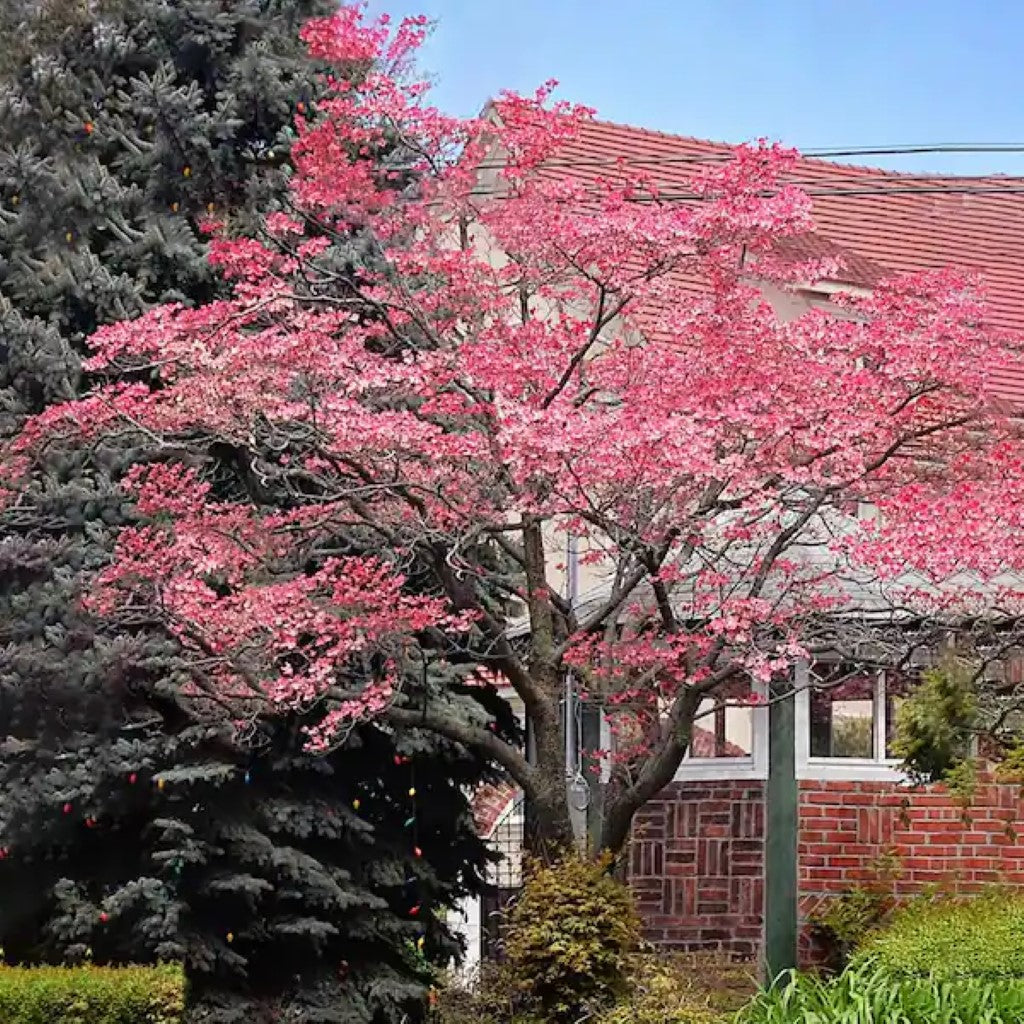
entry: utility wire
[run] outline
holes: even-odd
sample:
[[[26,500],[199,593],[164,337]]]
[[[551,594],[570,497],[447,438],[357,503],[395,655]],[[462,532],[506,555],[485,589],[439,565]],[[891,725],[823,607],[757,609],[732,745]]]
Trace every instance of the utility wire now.
[[[941,143],[935,144],[822,148],[799,151],[800,158],[826,160],[838,157],[896,155],[915,155],[939,153],[975,154],[994,153],[1024,153],[1024,143]],[[670,155],[556,159],[544,161],[542,167],[565,167],[614,166],[622,164],[650,166],[673,165],[691,165],[724,163],[733,160],[735,145],[713,143],[728,148],[725,152],[698,156]],[[862,168],[868,172],[896,176],[922,177],[914,172],[904,172],[875,168]],[[478,165],[480,169],[500,169],[506,165],[503,161],[483,161]],[[999,177],[994,173],[974,175],[934,175],[934,177],[979,178]],[[680,142],[689,141],[684,137],[679,137]]]
[[[909,186],[896,184],[888,187],[813,188],[801,188],[809,197],[860,197],[897,195],[908,196],[943,195],[1012,195],[1024,193],[1024,178],[1010,179],[1021,183],[998,186],[964,185],[935,186],[931,185]],[[634,195],[630,201],[639,202],[686,201],[706,201],[708,197],[699,193],[683,191],[665,191],[652,196]],[[500,188],[476,188],[471,191],[471,196],[506,195],[508,190]],[[762,190],[754,194],[765,197],[777,194],[777,190]],[[783,179],[783,184],[802,186],[799,179]],[[596,196],[601,193],[592,190]]]

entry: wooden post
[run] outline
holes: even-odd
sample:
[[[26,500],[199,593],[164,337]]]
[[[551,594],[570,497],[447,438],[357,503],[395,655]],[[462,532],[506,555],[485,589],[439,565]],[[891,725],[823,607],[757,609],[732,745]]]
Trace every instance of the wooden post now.
[[[792,682],[788,681],[771,690],[773,701],[769,710],[769,770],[766,793],[765,898],[765,961],[766,981],[770,983],[782,972],[796,967],[798,934],[798,863],[797,859],[798,795],[795,767],[795,714]]]

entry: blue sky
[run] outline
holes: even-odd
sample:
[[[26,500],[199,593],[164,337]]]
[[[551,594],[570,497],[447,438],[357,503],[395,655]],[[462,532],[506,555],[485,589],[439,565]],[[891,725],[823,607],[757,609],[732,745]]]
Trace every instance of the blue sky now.
[[[1024,144],[1024,3],[1017,0],[637,0],[371,0],[371,11],[427,14],[438,23],[423,53],[423,65],[436,79],[436,103],[449,111],[469,115],[503,87],[528,92],[549,77],[559,79],[561,96],[597,107],[601,118],[734,143],[763,135],[802,148],[955,142]],[[1024,153],[874,157],[857,161],[899,169],[969,174],[999,172],[1024,175]]]

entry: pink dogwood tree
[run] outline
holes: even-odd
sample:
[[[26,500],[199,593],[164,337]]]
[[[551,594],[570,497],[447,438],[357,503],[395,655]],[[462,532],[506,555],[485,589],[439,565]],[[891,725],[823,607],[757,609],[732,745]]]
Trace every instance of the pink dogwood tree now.
[[[796,154],[768,144],[736,149],[734,160],[697,169],[690,203],[660,197],[654,181],[624,164],[587,183],[557,172],[555,156],[592,113],[549,97],[503,95],[478,119],[449,118],[430,106],[413,63],[425,22],[370,22],[352,7],[303,30],[312,52],[346,69],[318,110],[298,113],[292,205],[268,212],[260,235],[243,238],[212,222],[211,258],[231,284],[230,296],[200,308],[162,307],[92,337],[93,394],[38,416],[4,457],[10,498],[48,444],[97,445],[112,433],[133,435],[149,454],[123,481],[141,513],[90,597],[97,615],[159,617],[192,658],[191,694],[238,721],[266,706],[319,709],[308,743],[325,748],[363,715],[436,732],[484,751],[528,794],[545,840],[571,842],[562,704],[567,678],[608,716],[618,737],[602,797],[601,848],[621,849],[636,811],[674,777],[707,697],[755,702],[799,660],[825,648],[862,662],[899,658],[937,629],[1016,616],[1024,454],[1011,412],[992,397],[993,374],[1019,361],[1015,345],[987,329],[973,282],[948,271],[888,281],[834,313],[816,309],[783,323],[762,296],[836,271],[784,260],[785,240],[812,228],[810,199],[783,179]],[[499,736],[484,712],[459,702],[467,686],[508,688],[519,697],[534,739],[532,757]],[[564,587],[566,537],[580,552],[586,592],[570,596]]]

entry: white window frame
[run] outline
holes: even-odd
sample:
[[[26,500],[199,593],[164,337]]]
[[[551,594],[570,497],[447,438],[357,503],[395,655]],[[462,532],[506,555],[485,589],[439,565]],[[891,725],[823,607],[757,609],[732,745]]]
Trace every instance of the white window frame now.
[[[752,720],[751,727],[751,755],[743,757],[697,758],[686,756],[678,767],[674,777],[675,781],[702,781],[767,780],[769,760],[769,709],[766,703],[751,705]],[[767,699],[767,686],[762,683],[752,683],[752,692]]]
[[[885,670],[877,672],[874,694],[874,748],[881,755],[873,759],[812,757],[810,751],[810,665],[802,661],[795,669],[795,707],[796,775],[798,780],[839,781],[870,781],[907,783],[908,777],[899,759],[885,758],[886,723]]]

